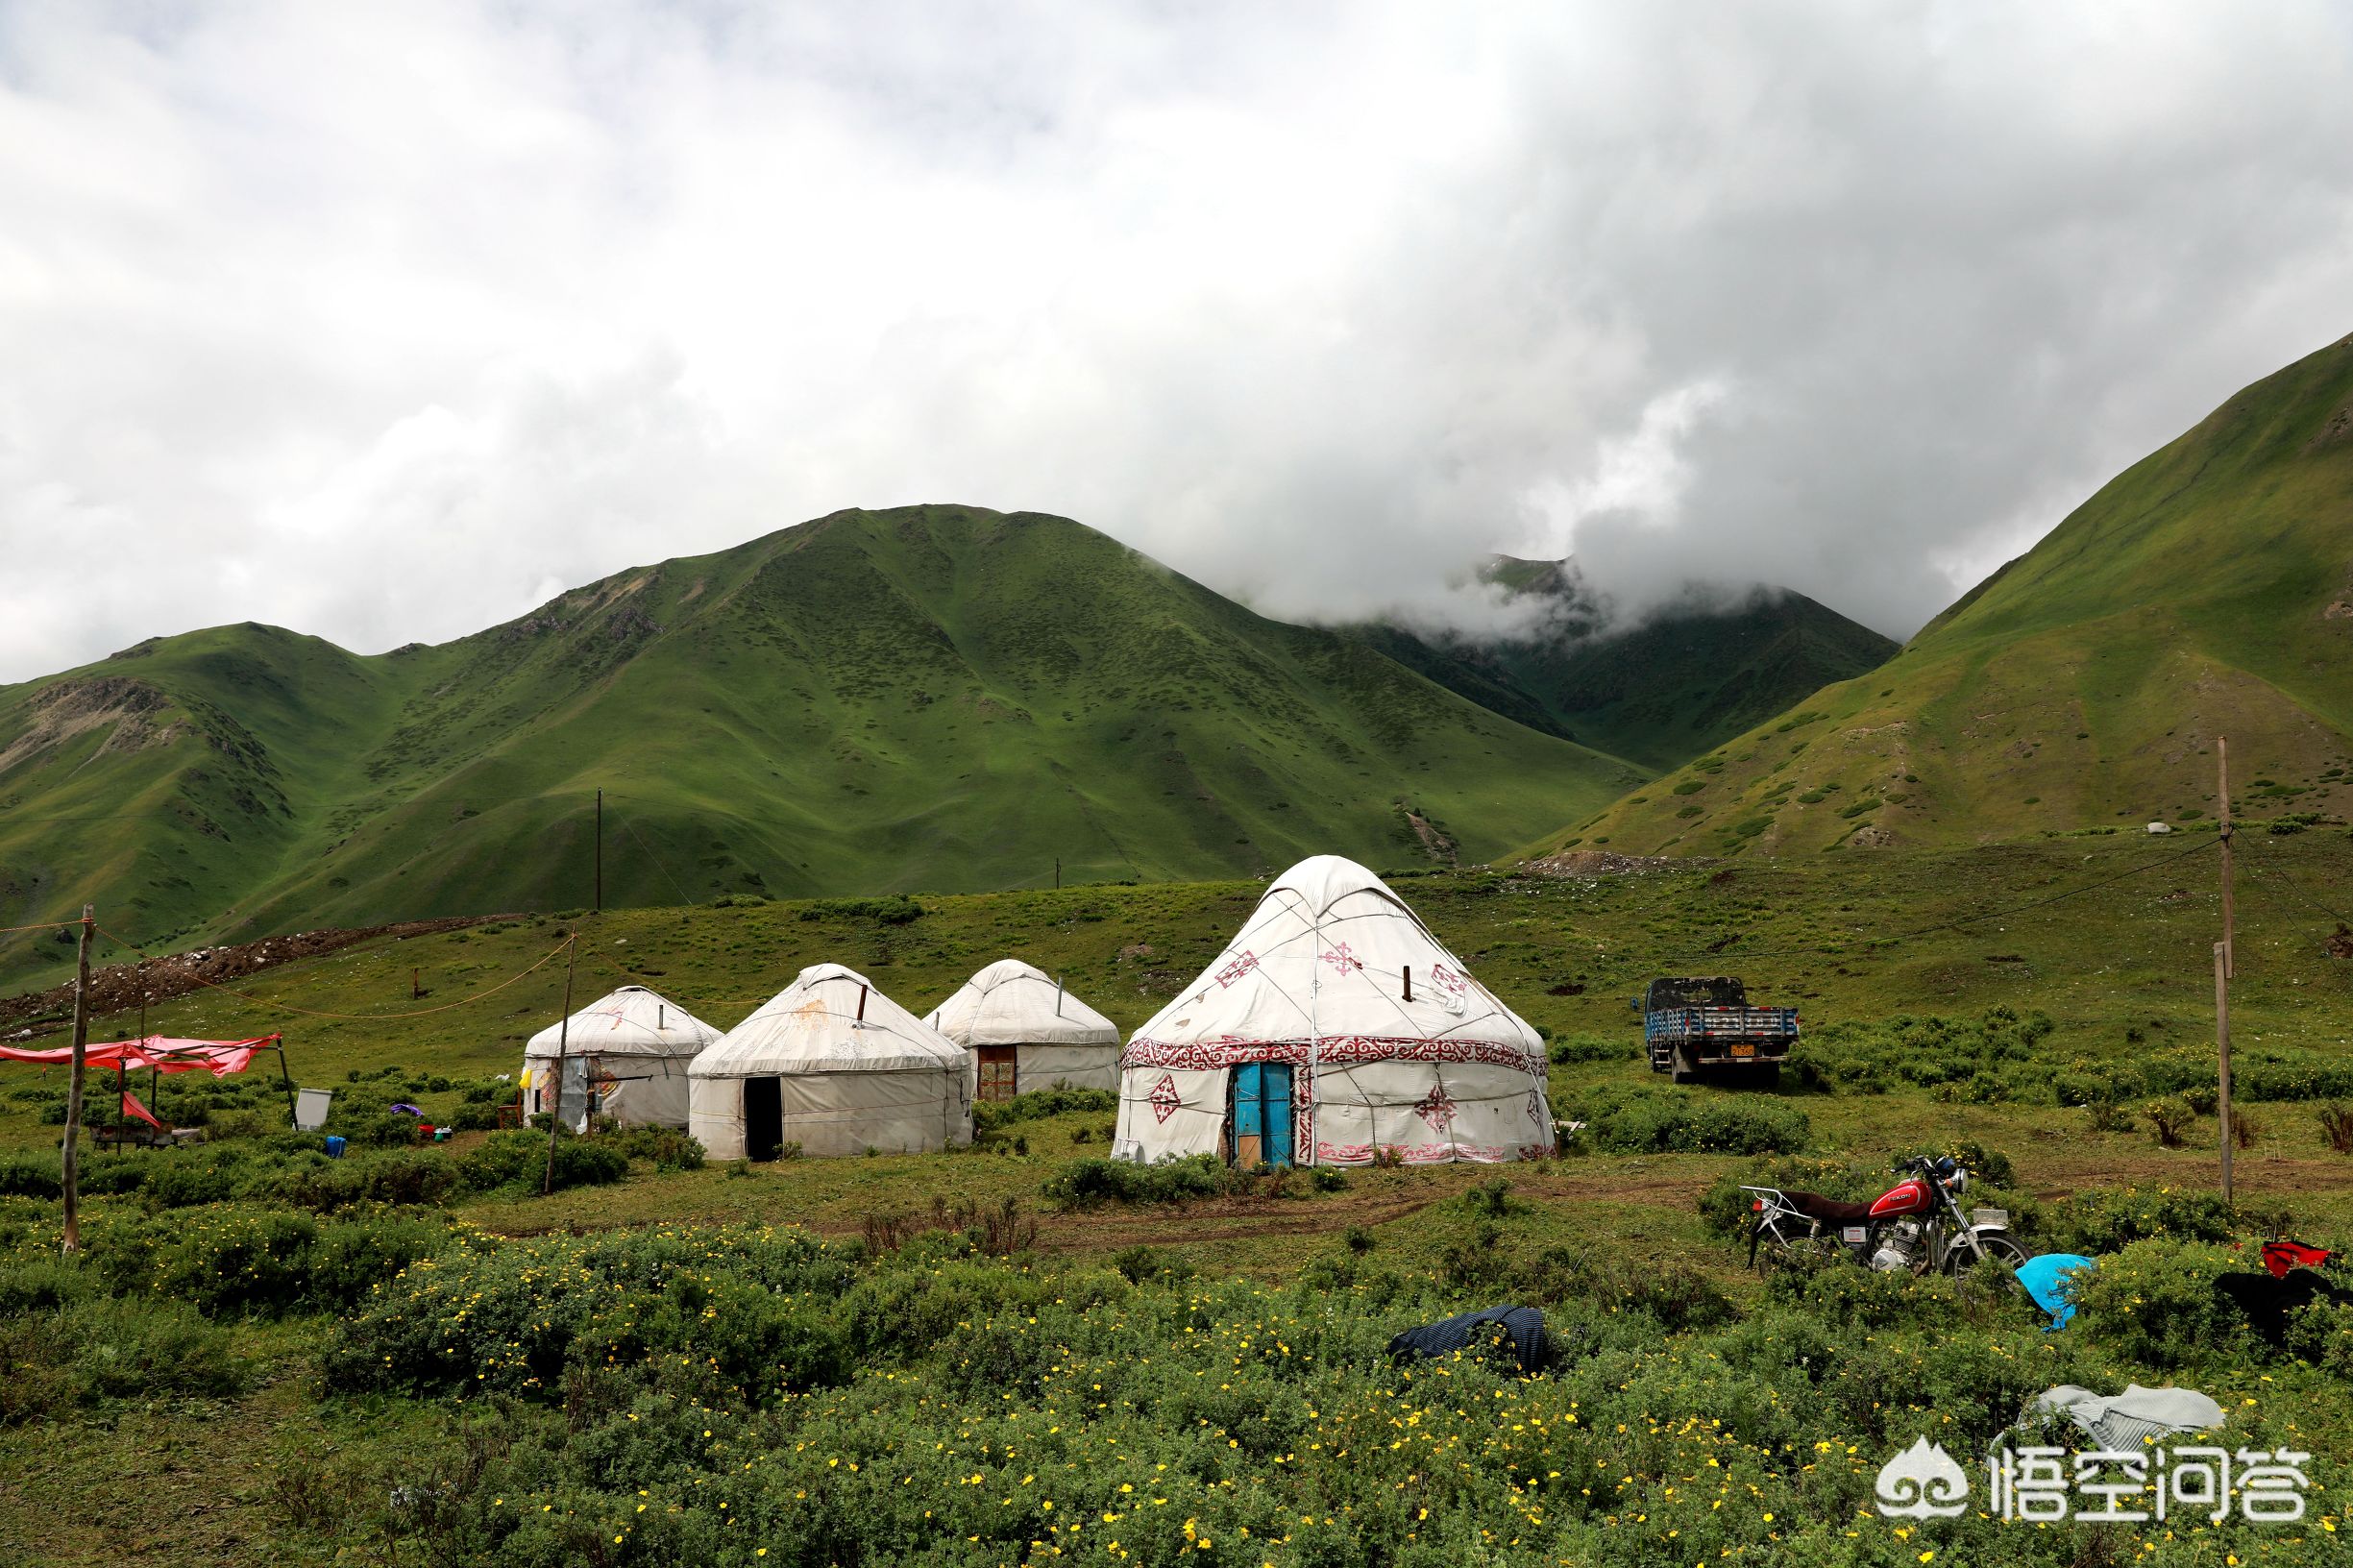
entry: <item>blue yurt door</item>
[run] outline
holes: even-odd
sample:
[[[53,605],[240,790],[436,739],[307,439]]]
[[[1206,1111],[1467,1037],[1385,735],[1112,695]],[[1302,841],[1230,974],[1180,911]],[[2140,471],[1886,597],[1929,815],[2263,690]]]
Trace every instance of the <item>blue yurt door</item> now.
[[[1246,1168],[1262,1164],[1287,1167],[1293,1164],[1291,1101],[1293,1077],[1288,1064],[1251,1064],[1238,1066],[1233,1072],[1234,1164]]]

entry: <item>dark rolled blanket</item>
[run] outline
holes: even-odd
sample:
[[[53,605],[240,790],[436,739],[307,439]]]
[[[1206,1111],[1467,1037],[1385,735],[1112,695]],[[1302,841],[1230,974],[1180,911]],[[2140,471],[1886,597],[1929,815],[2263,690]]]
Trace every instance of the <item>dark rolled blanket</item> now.
[[[1507,1352],[1523,1374],[1536,1374],[1552,1364],[1555,1350],[1541,1312],[1533,1308],[1504,1306],[1452,1316],[1428,1325],[1401,1332],[1388,1342],[1388,1352],[1393,1359],[1438,1358],[1466,1350],[1478,1354]]]

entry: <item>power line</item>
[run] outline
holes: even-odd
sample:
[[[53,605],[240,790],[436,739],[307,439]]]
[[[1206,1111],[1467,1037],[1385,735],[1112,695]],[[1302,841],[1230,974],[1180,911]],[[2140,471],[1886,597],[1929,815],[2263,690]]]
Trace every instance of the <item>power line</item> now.
[[[2262,867],[2250,860],[2246,865],[2247,869],[2256,879],[2281,886],[2309,907],[2342,925],[2353,925],[2353,920],[2312,897],[2283,872],[2277,872],[2271,868]]]
[[[308,1017],[344,1021],[390,1021],[425,1017],[457,1009],[488,997],[535,972],[576,940],[576,932],[570,935],[525,969],[458,1000],[429,1009],[364,1015],[354,1015],[308,1009],[295,1004],[252,994],[192,973],[186,976],[201,985],[257,1005]],[[98,933],[150,961],[156,956],[145,949],[101,927]]]
[[[698,902],[690,895],[673,873],[667,864],[636,832],[630,821],[616,811],[613,815],[649,859],[654,863],[680,896],[683,904],[691,906]]]

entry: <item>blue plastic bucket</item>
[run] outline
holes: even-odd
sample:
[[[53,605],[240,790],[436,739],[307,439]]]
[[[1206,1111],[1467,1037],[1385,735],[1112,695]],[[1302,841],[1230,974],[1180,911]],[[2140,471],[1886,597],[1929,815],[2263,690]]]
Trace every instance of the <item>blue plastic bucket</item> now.
[[[346,1140],[341,1135],[330,1135],[325,1139],[325,1150],[328,1157],[338,1159],[343,1156]]]

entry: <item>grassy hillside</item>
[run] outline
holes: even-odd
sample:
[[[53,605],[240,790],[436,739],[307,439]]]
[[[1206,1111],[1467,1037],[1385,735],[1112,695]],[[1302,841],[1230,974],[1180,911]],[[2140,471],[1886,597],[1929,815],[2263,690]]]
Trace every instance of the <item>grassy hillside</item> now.
[[[1868,673],[1895,654],[1896,644],[1803,595],[1763,588],[1731,605],[1696,602],[1670,608],[1636,625],[1597,634],[1598,618],[1569,563],[1499,557],[1488,576],[1521,595],[1539,595],[1556,604],[1558,614],[1543,636],[1496,642],[1414,634],[1391,627],[1364,628],[1360,634],[1385,653],[1507,718],[1663,771],[1681,764],[1831,684]]]
[[[714,555],[669,561],[571,591],[521,620],[448,645],[359,658],[321,641],[251,625],[154,641],[60,677],[0,690],[0,925],[60,918],[94,899],[116,926],[142,938],[232,936],[442,914],[574,906],[590,900],[593,792],[606,791],[605,893],[607,904],[698,901],[723,892],[787,894],[1004,887],[1070,880],[1259,874],[1325,849],[1386,865],[1492,854],[1635,783],[1638,769],[1489,713],[1346,637],[1267,621],[1074,522],[1036,515],[929,507],[836,514]]]
[[[2216,809],[2216,739],[2229,739],[2239,808],[2262,814],[2353,811],[2353,337],[2247,387],[2184,435],[2111,481],[2032,550],[1964,597],[1883,668],[1826,690],[1547,842],[1641,852],[1713,853],[1968,842],[2161,819],[2194,820]]]
[[[566,1139],[567,1169],[601,1155],[611,1182],[537,1193],[539,1135],[463,1132],[447,1146],[385,1149],[404,1099],[443,1121],[561,1007],[558,964],[474,1005],[405,1018],[412,971],[443,1007],[552,952],[575,923],[547,917],[343,951],[252,978],[257,997],[370,1019],[326,1020],[221,995],[168,1004],[165,1027],[220,1034],[284,1026],[297,1079],[331,1088],[354,1150],[334,1163],[287,1134],[275,1084],[168,1082],[164,1111],[222,1135],[198,1149],[90,1156],[82,1262],[59,1261],[59,1204],[41,1194],[61,1072],[0,1065],[0,1285],[10,1378],[0,1412],[0,1531],[56,1564],[353,1560],[615,1564],[1112,1560],[1161,1563],[1751,1562],[2322,1563],[2341,1559],[2349,1315],[2311,1318],[2277,1351],[2215,1304],[2214,1277],[2254,1269],[2252,1241],[2282,1232],[2339,1246],[2353,1219],[2353,1159],[2325,1143],[2314,1097],[2342,1092],[2353,967],[2325,951],[2332,922],[2309,904],[2353,876],[2353,839],[2311,833],[2251,841],[2241,894],[2239,1213],[2218,1203],[2214,1116],[2183,1115],[2178,1146],[2160,1146],[2137,1103],[2073,1102],[2084,1087],[2161,1071],[2181,1090],[2213,1072],[2204,950],[2217,922],[2211,845],[2114,839],[1696,865],[1593,881],[1425,872],[1396,886],[1489,985],[1552,1036],[1554,1110],[1590,1124],[1570,1157],[1523,1164],[1236,1176],[1185,1201],[1085,1204],[1070,1197],[1111,1134],[1099,1100],[997,1124],[968,1152],[689,1169],[653,1143]],[[847,959],[918,1009],[1008,951],[1039,961],[1132,1029],[1216,951],[1260,890],[1230,881],[939,896],[897,924],[838,902],[624,910],[577,921],[583,993],[631,973],[729,1024],[807,961]],[[2035,1526],[1878,1518],[1873,1477],[1922,1433],[1975,1455],[2044,1387],[2195,1386],[2230,1411],[2220,1443],[2315,1453],[2309,1525]],[[1854,1197],[1883,1189],[1894,1153],[1963,1153],[2031,1245],[2102,1261],[2065,1334],[1996,1283],[1743,1266],[1738,1183],[1764,1177]],[[1623,994],[1697,953],[1805,1008],[1805,1067],[1777,1095],[1655,1089]],[[1539,1381],[1456,1361],[1401,1370],[1382,1351],[1398,1329],[1503,1300],[1539,1306],[1569,1357]],[[1803,1147],[1763,1164],[1734,1150]]]
[[[1739,972],[1760,997],[1802,1006],[1809,1032],[1899,1015],[1974,1017],[1993,1007],[2047,1012],[2055,1026],[2038,1054],[2056,1066],[2174,1052],[2202,1061],[2211,1055],[2211,944],[2219,924],[2213,835],[2158,844],[2123,837],[1862,856],[1757,858],[1733,867],[1674,866],[1645,874],[1585,879],[1473,873],[1400,876],[1393,885],[1511,1007],[1552,1035],[1621,1040],[1630,1061],[1638,1030],[1625,1000],[1660,972]],[[616,911],[584,919],[576,987],[587,997],[637,977],[723,1029],[740,1020],[808,964],[838,960],[863,971],[911,1010],[928,1012],[987,962],[1017,955],[1049,969],[1126,1030],[1141,1024],[1220,950],[1262,891],[1255,882],[1228,881],[922,896],[920,917],[895,924],[859,900],[758,902]],[[211,991],[155,1008],[157,1028],[214,1039],[285,1030],[299,1077],[322,1083],[386,1066],[457,1075],[514,1069],[525,1039],[559,1015],[564,972],[551,964],[478,1005],[449,1006],[521,970],[560,943],[572,921],[541,915],[486,927],[376,943],[267,970],[235,985],[257,1001]],[[2343,1056],[2353,965],[2325,951],[2335,922],[2320,911],[2353,876],[2353,841],[2341,834],[2250,835],[2239,858],[2240,968],[2233,1003],[2242,1066],[2281,1051]],[[1980,919],[2096,882],[2106,886],[2043,907]],[[37,1069],[0,1067],[0,1086],[32,1084]],[[99,1022],[101,1035],[130,1031],[133,1013]],[[101,963],[132,956],[102,943]],[[430,994],[410,1000],[412,972]],[[29,1118],[13,1137],[36,1140]]]

